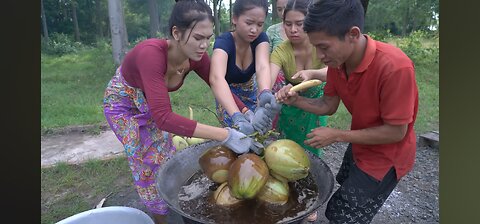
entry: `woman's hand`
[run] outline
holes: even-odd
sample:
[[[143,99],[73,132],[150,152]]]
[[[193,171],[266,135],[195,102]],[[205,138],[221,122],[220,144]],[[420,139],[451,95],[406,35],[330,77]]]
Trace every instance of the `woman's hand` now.
[[[248,119],[251,119],[249,116],[247,120],[247,114],[243,114],[239,112],[235,112],[231,117],[234,123],[233,125],[236,126],[239,131],[243,133],[248,135],[253,133],[254,132],[254,128],[251,123]]]
[[[234,129],[230,128],[225,128],[228,130],[228,134],[227,138],[222,141],[221,143],[233,151],[238,154],[242,154],[248,152],[250,148],[254,148],[255,147],[253,144],[253,139],[238,131]]]
[[[318,79],[324,82],[326,82],[327,76],[327,67],[320,69],[315,69],[303,70],[299,71],[292,76],[292,79],[301,79],[301,81],[307,81],[313,79]]]
[[[306,81],[312,79],[310,70],[302,70],[300,71],[299,71],[292,76],[292,79],[296,79],[300,78],[301,81]]]

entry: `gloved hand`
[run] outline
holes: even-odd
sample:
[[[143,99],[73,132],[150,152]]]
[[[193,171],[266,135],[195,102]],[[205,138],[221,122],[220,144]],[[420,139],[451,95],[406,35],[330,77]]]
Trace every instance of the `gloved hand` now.
[[[268,103],[264,106],[268,113],[269,118],[272,120],[273,120],[275,116],[279,113],[282,107],[282,104],[276,102],[276,100],[272,103]]]
[[[239,112],[235,112],[232,117],[231,117],[234,123],[234,126],[236,126],[240,132],[241,132],[247,135],[251,134],[254,132],[254,128],[251,123],[247,120],[245,115]]]
[[[258,106],[264,107],[267,103],[273,104],[272,103],[276,102],[276,101],[275,97],[271,91],[271,90],[266,89],[262,91],[261,91],[258,97]]]
[[[264,134],[265,133],[272,128],[272,120],[269,115],[270,112],[265,108],[260,106],[257,106],[252,123],[253,126],[255,130],[257,130],[260,134]]]
[[[248,152],[251,147],[255,147],[253,145],[253,139],[238,131],[234,129],[230,128],[226,128],[228,131],[228,135],[226,139],[221,142],[223,146],[224,145],[229,148],[233,151],[238,154],[242,154]]]
[[[244,113],[245,117],[248,122],[252,123],[254,117],[254,113],[250,110],[246,110],[248,111]]]

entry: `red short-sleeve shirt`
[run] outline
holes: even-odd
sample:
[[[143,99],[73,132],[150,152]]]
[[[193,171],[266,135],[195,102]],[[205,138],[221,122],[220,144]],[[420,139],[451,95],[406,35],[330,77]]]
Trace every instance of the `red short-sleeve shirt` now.
[[[418,91],[415,78],[414,64],[401,50],[394,46],[371,39],[367,34],[367,40],[367,46],[363,60],[347,79],[344,68],[329,68],[324,94],[331,96],[339,96],[342,101],[352,116],[351,130],[356,130],[379,126],[385,124],[397,125],[408,124],[408,128],[404,139],[397,143],[372,145],[352,144],[352,149],[354,160],[360,169],[381,181],[392,165],[396,170],[398,180],[413,168],[416,149],[416,136],[413,128],[418,108]]]

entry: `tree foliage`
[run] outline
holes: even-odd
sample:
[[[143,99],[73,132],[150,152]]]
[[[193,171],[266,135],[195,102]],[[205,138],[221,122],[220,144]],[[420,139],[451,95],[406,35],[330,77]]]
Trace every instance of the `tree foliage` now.
[[[391,34],[405,36],[416,30],[430,31],[432,26],[437,25],[437,21],[434,16],[439,14],[439,0],[374,0],[369,2],[365,24],[365,30],[368,32],[386,32],[388,29]]]
[[[65,47],[71,45],[71,42],[80,42],[84,45],[93,45],[100,40],[109,40],[111,36],[107,1],[103,0],[42,0],[44,15],[40,16],[41,37],[46,37],[55,33],[62,35],[54,35],[58,46],[58,40],[65,40],[65,38],[71,38]],[[368,4],[364,32],[372,32],[378,35],[397,35],[406,36],[415,31],[431,31],[433,27],[438,29],[439,0],[361,0],[363,5]],[[152,36],[150,22],[149,1],[156,1],[158,12],[159,30],[155,37],[167,37],[169,33],[168,21],[175,1],[155,0],[121,0],[124,8],[125,21],[128,32],[128,42],[133,43]],[[217,6],[213,13],[219,18],[216,25],[216,34],[230,30],[231,16],[231,6],[227,5],[233,0],[205,0],[212,7]],[[275,10],[270,10],[266,20],[265,27],[269,26],[275,18],[274,14]],[[75,38],[75,23],[72,9],[76,10],[78,39]],[[52,41],[42,41],[42,43],[52,43]],[[270,0],[271,4],[276,0]]]

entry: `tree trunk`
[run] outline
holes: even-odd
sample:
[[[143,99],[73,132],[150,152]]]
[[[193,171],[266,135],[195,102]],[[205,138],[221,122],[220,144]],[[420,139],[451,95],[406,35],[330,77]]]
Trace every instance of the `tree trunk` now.
[[[405,15],[403,19],[402,35],[405,36],[407,32],[408,22],[409,24],[410,11],[410,7],[408,4],[406,7],[406,11],[404,15]]]
[[[368,6],[369,0],[361,0],[361,3],[364,9],[364,15],[366,15]]]
[[[108,6],[110,26],[112,42],[112,52],[114,61],[116,65],[120,65],[126,53],[127,49],[126,29],[124,20],[123,15],[123,9],[121,0],[108,0]]]
[[[97,33],[97,37],[98,39],[102,39],[104,35],[103,34],[102,12],[101,5],[101,1],[96,0],[95,3],[95,22]]]
[[[41,14],[43,30],[43,35],[47,43],[49,42],[49,37],[47,24],[46,19],[43,3],[43,0],[41,0]]]
[[[150,38],[156,37],[157,36],[157,32],[159,32],[159,25],[160,27],[159,20],[159,14],[158,10],[157,1],[155,0],[148,0],[149,11],[150,21]]]
[[[75,41],[80,42],[80,35],[78,23],[76,10],[77,6],[77,3],[74,1],[73,0],[71,4],[72,8],[72,16],[74,28],[74,33]]]
[[[233,27],[232,20],[232,0],[229,0],[229,13],[230,25],[230,29],[234,28]]]
[[[272,16],[271,21],[272,19],[272,24],[278,23],[276,21],[278,20],[279,16],[277,12],[277,0],[271,0],[272,8]]]
[[[219,0],[213,0],[213,11],[214,15],[215,31],[214,29],[215,36],[218,36],[220,32],[220,28],[219,13],[219,6],[221,3],[221,1]]]

